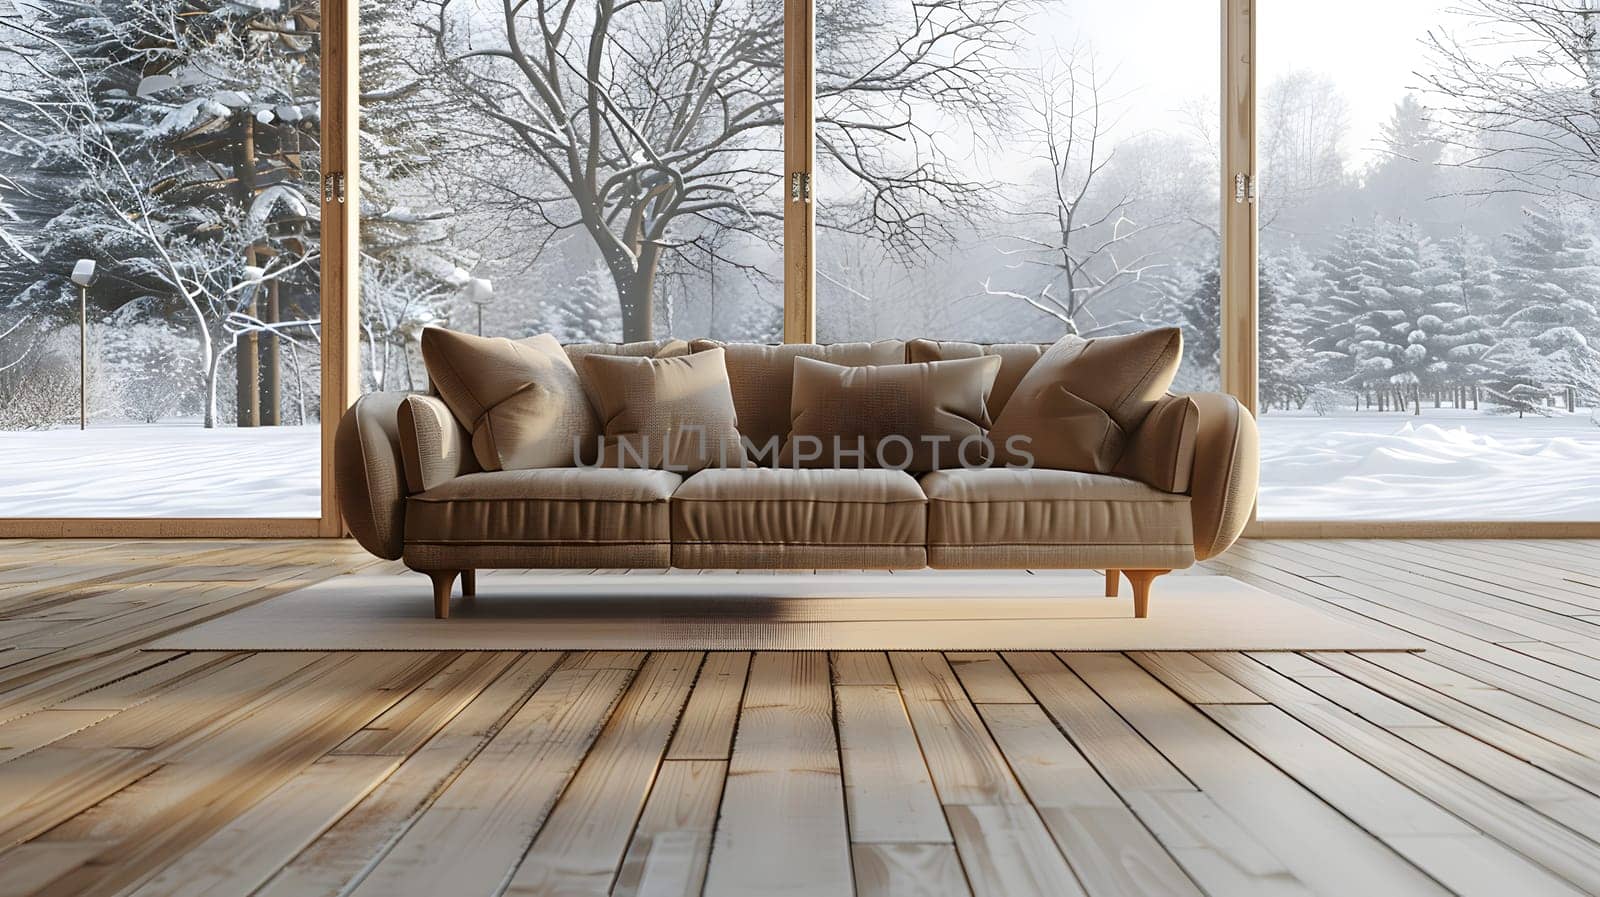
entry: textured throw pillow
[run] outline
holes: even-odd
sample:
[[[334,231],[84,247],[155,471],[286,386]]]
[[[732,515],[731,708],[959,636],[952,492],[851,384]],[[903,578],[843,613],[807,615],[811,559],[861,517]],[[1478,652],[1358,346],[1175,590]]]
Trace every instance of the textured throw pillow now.
[[[794,344],[772,345],[734,343],[728,344],[698,338],[689,344],[695,353],[718,347],[724,349],[740,431],[752,449],[752,460],[770,465],[789,428],[795,357],[806,357],[848,366],[897,364],[905,362],[905,344],[897,340],[832,344]]]
[[[546,334],[522,340],[480,337],[438,328],[425,328],[420,343],[429,378],[452,413],[471,434],[474,456],[485,471],[574,466],[580,459],[574,455],[581,447],[592,452],[599,427],[573,365],[557,340]]]
[[[723,351],[715,349],[694,354],[668,358],[591,355],[582,360],[601,420],[603,440],[600,466],[696,471],[709,467],[745,467],[745,450],[739,434]]]
[[[891,467],[917,473],[985,462],[988,454],[983,432],[989,423],[987,401],[1001,362],[996,356],[940,362],[849,367],[802,357],[795,358],[790,431],[779,462],[784,467]]]
[[[1038,360],[1049,344],[1024,343],[986,345],[977,343],[915,339],[906,343],[906,361],[914,363],[953,360],[994,355],[1002,360],[988,404],[991,419],[997,420],[1021,380]]]
[[[998,463],[1027,466],[1049,468],[1109,474],[1116,467],[1128,439],[1170,387],[1180,365],[1182,353],[1181,330],[1164,328],[1121,336],[1085,339],[1069,334],[1049,348],[1021,381],[989,433],[997,452]],[[1026,442],[1012,441],[1026,436]]]

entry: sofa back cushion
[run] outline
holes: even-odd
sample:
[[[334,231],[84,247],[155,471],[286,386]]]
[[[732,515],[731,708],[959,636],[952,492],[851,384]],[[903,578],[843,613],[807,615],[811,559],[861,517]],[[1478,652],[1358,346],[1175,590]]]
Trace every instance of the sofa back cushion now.
[[[595,354],[586,355],[582,362],[591,388],[603,435],[599,462],[602,467],[649,468],[693,472],[709,467],[742,467],[748,463],[739,430],[722,348],[665,358]]]
[[[942,362],[847,367],[804,357],[796,357],[791,407],[791,425],[779,463],[785,467],[894,467],[916,473],[961,465],[961,455],[970,463],[981,463],[987,456],[983,435],[990,422],[987,405],[1001,359],[991,356]]]
[[[846,366],[899,364],[904,360],[905,344],[897,340],[845,343],[829,345],[807,344],[773,345],[726,343],[703,339],[691,341],[690,350],[697,352],[719,347],[724,349],[733,398],[741,432],[756,454],[762,453],[771,445],[780,445],[789,430],[795,358],[804,357]],[[770,463],[774,458],[769,455],[753,459]]]
[[[1178,328],[1163,328],[1126,335],[1085,339],[1069,334],[1050,347],[1020,382],[989,434],[1002,464],[1029,464],[1039,467],[1110,474],[1120,460],[1128,438],[1167,392],[1181,363],[1182,339]],[[1012,439],[1025,436],[1028,441],[1023,451],[1014,450]]]
[[[575,466],[575,446],[593,446],[599,425],[582,388],[576,369],[557,340],[547,334],[520,340],[480,337],[432,327],[424,329],[420,347],[432,386],[471,438],[472,453],[484,471]]]
[[[906,361],[912,363],[930,362],[992,356],[1000,357],[1001,363],[989,401],[990,418],[997,420],[1018,385],[1050,345],[1037,343],[983,344],[967,342],[914,339],[906,344]]]

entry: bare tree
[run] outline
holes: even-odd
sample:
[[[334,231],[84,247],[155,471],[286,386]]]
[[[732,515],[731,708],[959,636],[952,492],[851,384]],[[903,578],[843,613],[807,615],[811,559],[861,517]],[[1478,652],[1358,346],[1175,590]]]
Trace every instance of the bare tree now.
[[[12,135],[36,151],[64,161],[77,177],[75,208],[61,216],[83,236],[85,245],[127,252],[118,262],[121,275],[136,283],[155,283],[175,299],[190,321],[198,338],[205,381],[205,427],[217,427],[217,385],[223,362],[245,334],[265,332],[292,339],[294,331],[317,328],[319,320],[263,321],[249,312],[263,287],[317,261],[318,254],[274,256],[257,269],[238,265],[247,248],[262,240],[262,218],[234,208],[231,225],[219,224],[211,238],[203,240],[184,234],[173,222],[184,220],[187,209],[176,208],[164,187],[184,179],[185,165],[174,154],[146,145],[105,112],[91,73],[55,38],[23,23],[0,20],[0,26],[23,34],[33,45],[20,54],[16,44],[0,44],[0,53],[12,53],[35,78],[35,91],[0,94],[0,104],[25,111],[37,126],[27,132],[11,128]]]
[[[477,139],[473,148],[498,166],[493,185],[503,199],[543,220],[551,240],[571,230],[585,233],[615,281],[627,340],[651,337],[657,279],[669,259],[760,274],[748,253],[734,252],[724,237],[731,233],[775,248],[782,215],[783,3],[774,0],[507,0],[489,23],[469,0],[431,0],[436,11],[427,25],[447,77],[466,109],[484,117],[497,133]],[[891,4],[840,2],[817,8],[818,44],[828,47],[817,73],[819,149],[858,186],[864,212],[848,225],[910,244],[936,239],[946,224],[936,210],[954,214],[982,198],[982,192],[918,143],[910,111],[936,104],[946,114],[990,114],[997,76],[990,56],[1005,45],[1027,0],[912,0],[909,21],[890,14]],[[894,147],[917,145],[909,155]]]
[[[996,288],[990,279],[982,284],[985,294],[1019,300],[1061,323],[1072,334],[1100,329],[1094,310],[1108,298],[1159,267],[1150,260],[1155,253],[1136,247],[1134,240],[1154,225],[1134,222],[1127,214],[1140,197],[1140,184],[1126,180],[1099,191],[1118,152],[1109,137],[1117,122],[1105,81],[1098,75],[1092,52],[1060,51],[1036,73],[1027,92],[1030,119],[1021,136],[1039,149],[1039,160],[1049,165],[1042,204],[1023,209],[1017,218],[1024,229],[1037,222],[1038,229],[1005,235],[1001,252],[1012,268],[1028,272],[1040,284],[1026,292]]]
[[[1442,128],[1441,135],[1454,149],[1452,164],[1493,174],[1491,185],[1464,191],[1471,194],[1507,192],[1549,196],[1574,193],[1600,202],[1600,20],[1598,0],[1468,0],[1450,11],[1465,23],[1458,27],[1433,29],[1424,39],[1430,68],[1417,73],[1429,91],[1431,108]]]

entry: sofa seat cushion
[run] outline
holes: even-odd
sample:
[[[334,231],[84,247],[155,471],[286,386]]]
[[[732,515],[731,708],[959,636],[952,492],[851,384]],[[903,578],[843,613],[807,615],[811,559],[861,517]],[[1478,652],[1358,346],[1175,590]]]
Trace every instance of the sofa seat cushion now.
[[[409,498],[406,513],[406,545],[472,545],[505,544],[528,545],[670,544],[671,530],[668,501],[683,479],[677,473],[655,470],[550,468],[476,473],[462,476]]]
[[[1192,528],[1188,496],[1162,492],[1136,480],[1115,476],[1056,470],[987,469],[934,471],[922,477],[921,486],[929,500],[928,541],[932,566],[1017,568],[1021,567],[1174,568],[1191,566],[1194,560]]]
[[[837,546],[921,546],[925,544],[926,500],[915,479],[905,472],[885,469],[745,469],[705,470],[688,478],[672,497],[674,543],[800,544]]]

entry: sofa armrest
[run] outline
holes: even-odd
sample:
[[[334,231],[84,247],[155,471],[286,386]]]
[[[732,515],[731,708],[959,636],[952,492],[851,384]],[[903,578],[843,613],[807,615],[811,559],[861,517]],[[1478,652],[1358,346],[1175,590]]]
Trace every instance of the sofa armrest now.
[[[408,395],[401,401],[398,411],[398,425],[407,492],[414,493],[426,491],[464,474],[481,471],[472,449],[470,435],[460,424],[443,400],[433,395]]]
[[[392,560],[400,558],[403,550],[405,487],[401,443],[397,418],[399,406],[406,397],[403,393],[375,393],[360,397],[341,419],[335,439],[335,484],[340,508],[349,529],[361,545],[376,556]]]
[[[1166,395],[1155,407],[1128,440],[1113,473],[1141,481],[1164,492],[1181,494],[1189,492],[1192,473],[1199,415],[1198,406],[1187,396]]]
[[[1139,480],[1161,491],[1190,494],[1196,560],[1217,556],[1233,544],[1247,524],[1256,501],[1259,478],[1259,445],[1255,420],[1234,397],[1214,392],[1164,397],[1130,439],[1115,473]]]
[[[1199,411],[1190,489],[1196,558],[1202,560],[1221,554],[1235,542],[1250,519],[1258,496],[1260,465],[1259,437],[1255,420],[1248,410],[1231,395],[1212,393],[1189,394]]]

